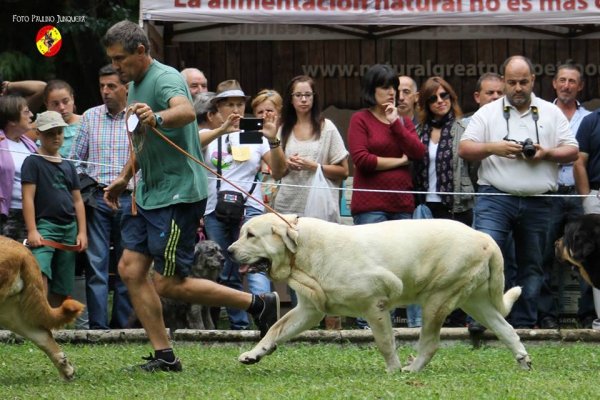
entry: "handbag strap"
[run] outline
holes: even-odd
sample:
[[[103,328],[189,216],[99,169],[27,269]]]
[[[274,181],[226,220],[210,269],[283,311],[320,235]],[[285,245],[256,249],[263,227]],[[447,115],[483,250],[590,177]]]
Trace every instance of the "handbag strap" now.
[[[217,169],[217,173],[222,176],[222,164],[221,166],[222,160],[222,136],[218,138],[218,142]],[[258,173],[257,173],[254,180],[253,184],[248,192],[248,193],[252,194],[256,187],[258,180],[259,180]],[[216,184],[217,190],[217,194],[220,190],[221,179],[217,178],[217,182]],[[248,197],[247,195],[244,199],[244,203],[247,201]]]

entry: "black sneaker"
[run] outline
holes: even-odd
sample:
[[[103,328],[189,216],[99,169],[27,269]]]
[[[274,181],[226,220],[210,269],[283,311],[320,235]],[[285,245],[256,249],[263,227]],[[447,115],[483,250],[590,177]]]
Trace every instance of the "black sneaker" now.
[[[268,331],[277,321],[280,317],[280,301],[277,292],[271,292],[269,293],[263,293],[258,296],[264,301],[264,309],[259,313],[253,315],[254,320],[260,331],[260,337],[261,339],[266,335]]]
[[[149,362],[133,367],[126,368],[129,371],[140,369],[147,372],[156,372],[160,371],[171,372],[182,372],[182,366],[179,357],[176,357],[173,362],[168,362],[162,359],[157,359],[151,354],[147,357],[141,357]]]

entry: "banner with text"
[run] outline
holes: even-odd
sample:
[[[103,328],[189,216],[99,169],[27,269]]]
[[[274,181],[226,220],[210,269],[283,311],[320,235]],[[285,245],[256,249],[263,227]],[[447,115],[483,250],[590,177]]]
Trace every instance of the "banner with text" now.
[[[274,23],[297,24],[347,24],[370,25],[526,25],[569,24],[592,24],[600,22],[600,0],[140,0],[141,19],[166,21],[222,23]]]

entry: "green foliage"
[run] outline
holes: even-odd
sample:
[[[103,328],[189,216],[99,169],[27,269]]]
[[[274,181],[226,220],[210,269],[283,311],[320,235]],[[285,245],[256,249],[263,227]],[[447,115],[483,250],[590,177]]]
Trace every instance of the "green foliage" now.
[[[11,50],[0,53],[0,75],[4,76],[4,80],[10,81],[30,79],[33,73],[33,65],[32,60],[22,53],[14,50]]]
[[[75,382],[68,384],[57,381],[58,374],[43,353],[30,343],[20,345],[2,345],[3,358],[0,364],[0,392],[3,398],[24,399],[133,399],[339,399],[564,399],[589,399],[595,397],[599,363],[596,346],[583,344],[527,346],[534,363],[534,371],[528,372],[519,370],[509,351],[503,346],[473,350],[470,346],[458,345],[441,348],[423,372],[418,374],[386,373],[383,359],[374,346],[336,345],[285,345],[256,365],[248,366],[238,363],[236,359],[239,354],[250,349],[252,344],[219,346],[202,343],[177,343],[175,348],[184,365],[183,373],[163,373],[125,372],[123,368],[139,361],[141,356],[148,354],[149,346],[136,344],[122,345],[63,345],[63,349],[76,366]],[[407,345],[398,350],[401,360],[405,360],[414,350]]]

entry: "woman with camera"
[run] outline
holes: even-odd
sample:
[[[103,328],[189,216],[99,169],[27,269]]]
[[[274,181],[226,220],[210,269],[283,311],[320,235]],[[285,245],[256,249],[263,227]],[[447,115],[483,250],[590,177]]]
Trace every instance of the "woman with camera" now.
[[[270,115],[263,120],[262,136],[257,143],[247,143],[248,132],[240,132],[240,122],[244,115],[246,101],[250,97],[245,95],[237,81],[229,80],[218,84],[217,93],[200,93],[194,103],[198,122],[201,129],[199,133],[206,164],[218,173],[260,200],[262,196],[262,188],[257,176],[263,161],[275,172],[281,174],[286,167],[283,153],[276,137],[277,129],[275,118]],[[244,290],[242,278],[238,265],[232,262],[226,250],[238,238],[241,225],[255,216],[262,215],[264,206],[243,194],[228,183],[219,179],[211,179],[213,174],[209,174],[209,193],[204,220],[207,237],[220,245],[225,259],[225,264],[220,276],[221,284],[242,291]],[[270,282],[264,273],[247,274],[248,286],[252,294],[270,292]],[[244,330],[250,328],[246,312],[238,309],[227,308],[231,330]]]

